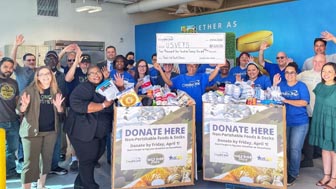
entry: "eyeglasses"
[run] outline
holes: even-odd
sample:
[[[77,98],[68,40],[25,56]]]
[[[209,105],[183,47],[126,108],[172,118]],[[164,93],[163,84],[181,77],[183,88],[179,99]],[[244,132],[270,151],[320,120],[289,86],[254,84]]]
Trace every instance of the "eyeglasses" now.
[[[276,57],[276,59],[284,59],[286,57],[283,56],[279,56],[281,57]]]
[[[50,76],[52,74],[50,73],[39,73],[38,75],[39,77],[44,76]]]
[[[34,59],[26,59],[26,61],[30,62],[34,62],[36,60]]]
[[[90,76],[93,76],[102,74],[102,72],[100,71],[96,72],[91,72],[86,75]]]
[[[289,75],[293,75],[297,73],[295,72],[285,72],[285,74]]]
[[[222,66],[223,69],[229,69],[229,66]]]
[[[145,66],[137,66],[140,68],[146,68],[148,66],[143,65]]]
[[[76,60],[74,59],[69,59],[66,61],[70,62],[74,62]]]

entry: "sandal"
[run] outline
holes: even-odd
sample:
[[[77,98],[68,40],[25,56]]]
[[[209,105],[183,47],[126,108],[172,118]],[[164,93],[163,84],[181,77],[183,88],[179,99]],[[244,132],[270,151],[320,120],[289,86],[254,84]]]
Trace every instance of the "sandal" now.
[[[335,184],[336,182],[336,178],[334,178],[332,177],[329,181],[329,182],[324,185],[324,189],[336,189],[336,186],[333,187],[328,184],[333,181]]]
[[[324,177],[316,183],[316,186],[324,186],[332,179],[327,180],[326,182],[322,182],[322,181],[324,178],[325,177],[329,177],[332,175],[330,174],[324,174]]]

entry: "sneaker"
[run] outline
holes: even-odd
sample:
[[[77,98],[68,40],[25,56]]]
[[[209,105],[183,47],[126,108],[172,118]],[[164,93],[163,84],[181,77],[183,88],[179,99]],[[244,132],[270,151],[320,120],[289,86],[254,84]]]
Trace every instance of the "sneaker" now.
[[[64,154],[60,154],[59,161],[61,162],[65,161],[66,157],[66,155]]]
[[[32,188],[37,188],[37,184],[38,186],[37,182],[32,182],[31,185]]]
[[[75,160],[71,162],[70,165],[70,171],[74,172],[78,172],[78,160]]]
[[[60,167],[58,167],[54,169],[49,172],[49,174],[64,175],[68,173],[69,172],[65,169]]]
[[[296,180],[296,178],[291,176],[291,175],[288,174],[287,181],[287,186],[291,186],[294,185],[294,184]]]
[[[302,162],[301,160],[300,167],[302,168],[309,167],[313,167],[314,165],[312,160],[303,160]]]
[[[22,161],[18,161],[16,165],[16,172],[21,173],[23,168],[23,162]]]

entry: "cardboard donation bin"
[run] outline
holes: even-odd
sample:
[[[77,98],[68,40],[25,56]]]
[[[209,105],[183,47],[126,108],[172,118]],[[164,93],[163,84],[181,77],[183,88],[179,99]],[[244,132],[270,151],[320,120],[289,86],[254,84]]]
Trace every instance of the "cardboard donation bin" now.
[[[243,104],[219,104],[203,103],[203,165],[203,170],[204,180],[227,183],[240,184],[257,187],[274,188],[287,188],[286,142],[285,119],[285,109],[281,106],[268,106],[258,105],[254,106]]]
[[[151,106],[129,107],[115,107],[113,135],[113,154],[112,189],[127,188],[157,188],[177,186],[190,185],[194,185],[194,165],[195,127],[194,123],[195,115],[194,105],[189,107],[171,106]]]

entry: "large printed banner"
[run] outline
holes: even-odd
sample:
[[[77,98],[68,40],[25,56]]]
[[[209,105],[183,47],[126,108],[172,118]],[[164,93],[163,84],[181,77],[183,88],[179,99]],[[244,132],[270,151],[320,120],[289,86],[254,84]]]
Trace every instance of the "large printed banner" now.
[[[239,105],[227,104],[215,104],[204,103],[204,110],[203,146],[204,152],[204,179],[210,181],[241,184],[253,186],[272,188],[285,188],[286,184],[284,179],[286,175],[285,162],[285,148],[283,142],[285,139],[283,117],[283,107],[251,106],[243,104]]]
[[[115,107],[115,114],[113,150],[112,188],[157,188],[174,186],[193,185],[194,171],[193,173],[194,161],[194,107],[164,106],[148,106],[146,107]]]
[[[225,62],[225,33],[174,33],[176,34],[168,33],[161,33],[156,35],[156,41],[157,63],[171,63],[175,64],[179,63],[190,64],[190,63],[195,64],[221,63]]]

